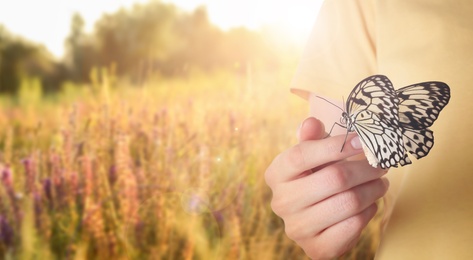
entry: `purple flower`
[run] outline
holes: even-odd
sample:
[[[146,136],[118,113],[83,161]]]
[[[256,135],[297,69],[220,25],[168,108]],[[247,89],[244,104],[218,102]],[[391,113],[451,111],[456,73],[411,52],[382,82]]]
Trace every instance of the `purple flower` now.
[[[118,178],[117,174],[117,170],[115,165],[112,165],[109,170],[109,175],[108,173],[109,181],[110,185],[113,186]]]
[[[7,188],[7,189],[12,186],[12,174],[10,169],[8,166],[3,169],[1,176],[2,181]]]
[[[7,246],[12,246],[14,241],[14,233],[13,229],[9,224],[7,221],[7,219],[2,215],[0,215],[0,242]]]
[[[24,165],[26,177],[25,180],[26,193],[29,193],[34,191],[34,184],[35,176],[34,167],[34,163],[32,159],[28,158],[22,160],[23,165]]]
[[[43,180],[43,189],[47,199],[51,202],[52,202],[52,186],[51,179],[49,178],[47,178]]]
[[[35,219],[35,223],[38,230],[41,230],[42,225],[41,220],[42,208],[41,201],[41,197],[39,193],[38,192],[34,192],[34,197],[33,195],[34,201],[34,205]]]
[[[217,223],[222,224],[224,221],[224,217],[222,213],[222,211],[218,210],[216,211],[212,211],[212,214],[214,218],[217,222]]]

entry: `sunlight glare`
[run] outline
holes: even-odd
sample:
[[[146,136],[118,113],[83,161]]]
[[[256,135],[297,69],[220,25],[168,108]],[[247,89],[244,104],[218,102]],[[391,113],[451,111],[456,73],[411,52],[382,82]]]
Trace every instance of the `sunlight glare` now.
[[[116,11],[121,7],[129,8],[135,3],[146,3],[148,0],[103,0],[99,1],[85,0],[73,0],[69,1],[51,0],[38,1],[30,0],[0,1],[0,24],[4,25],[12,32],[37,42],[43,43],[57,57],[62,56],[64,49],[64,39],[69,35],[71,18],[74,12],[79,12],[85,21],[85,28],[87,32],[92,31],[94,23],[105,13],[111,13]],[[210,21],[225,30],[236,27],[245,27],[256,30],[268,27],[284,33],[294,41],[300,43],[306,41],[321,4],[322,0],[283,0],[279,1],[261,0],[163,0],[163,2],[170,3],[189,12],[200,6],[206,6]]]
[[[299,0],[287,1],[253,0],[229,1],[207,0],[206,3],[210,18],[213,22],[223,29],[228,29],[233,27],[244,26],[251,29],[257,30],[265,27],[269,27],[277,30],[292,38],[295,42],[305,42],[307,39],[319,9],[322,1],[318,0],[317,1]]]

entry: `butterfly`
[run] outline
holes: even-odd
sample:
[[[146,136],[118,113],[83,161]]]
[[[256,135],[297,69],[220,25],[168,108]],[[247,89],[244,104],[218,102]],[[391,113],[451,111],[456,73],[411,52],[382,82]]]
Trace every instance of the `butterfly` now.
[[[383,169],[411,164],[408,153],[418,159],[426,156],[433,146],[434,142],[433,132],[429,128],[438,117],[441,110],[448,104],[450,97],[450,90],[447,84],[435,81],[419,83],[407,86],[398,90],[394,89],[390,80],[385,75],[373,75],[358,83],[349,95],[339,123],[335,123],[332,127],[336,124],[347,129],[347,134],[342,147],[342,151],[349,132],[356,132],[360,138],[369,162],[374,167],[379,166]]]

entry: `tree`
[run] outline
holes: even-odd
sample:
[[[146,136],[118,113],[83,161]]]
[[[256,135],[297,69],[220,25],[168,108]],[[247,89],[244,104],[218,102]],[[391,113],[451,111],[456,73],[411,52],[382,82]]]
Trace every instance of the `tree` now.
[[[55,66],[51,56],[44,47],[34,44],[19,37],[14,36],[1,26],[0,28],[0,93],[7,93],[11,94],[16,93],[22,78],[27,77],[39,77],[44,79],[49,75],[54,74]]]
[[[70,72],[70,79],[74,81],[80,81],[84,76],[84,69],[86,70],[89,68],[84,68],[84,62],[83,51],[85,47],[84,19],[82,17],[79,13],[74,13],[71,20],[71,30],[70,35],[66,38],[65,42],[66,54],[65,59],[65,63]]]

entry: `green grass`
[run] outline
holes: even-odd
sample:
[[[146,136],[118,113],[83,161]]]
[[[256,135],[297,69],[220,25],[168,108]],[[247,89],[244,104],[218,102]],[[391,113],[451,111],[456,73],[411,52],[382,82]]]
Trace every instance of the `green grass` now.
[[[289,94],[288,87],[292,71],[286,73],[256,73],[243,75],[229,72],[217,72],[210,75],[195,73],[184,79],[165,79],[157,77],[138,87],[130,86],[103,73],[87,86],[65,85],[62,92],[54,96],[44,96],[37,88],[34,80],[25,83],[16,100],[2,98],[0,120],[1,173],[0,198],[0,255],[7,259],[305,259],[304,252],[285,236],[283,223],[270,209],[271,192],[263,180],[264,171],[275,155],[296,142],[295,130],[307,111],[305,102]],[[378,241],[368,234],[347,258],[370,254]],[[374,226],[367,232],[376,234],[378,229]]]

